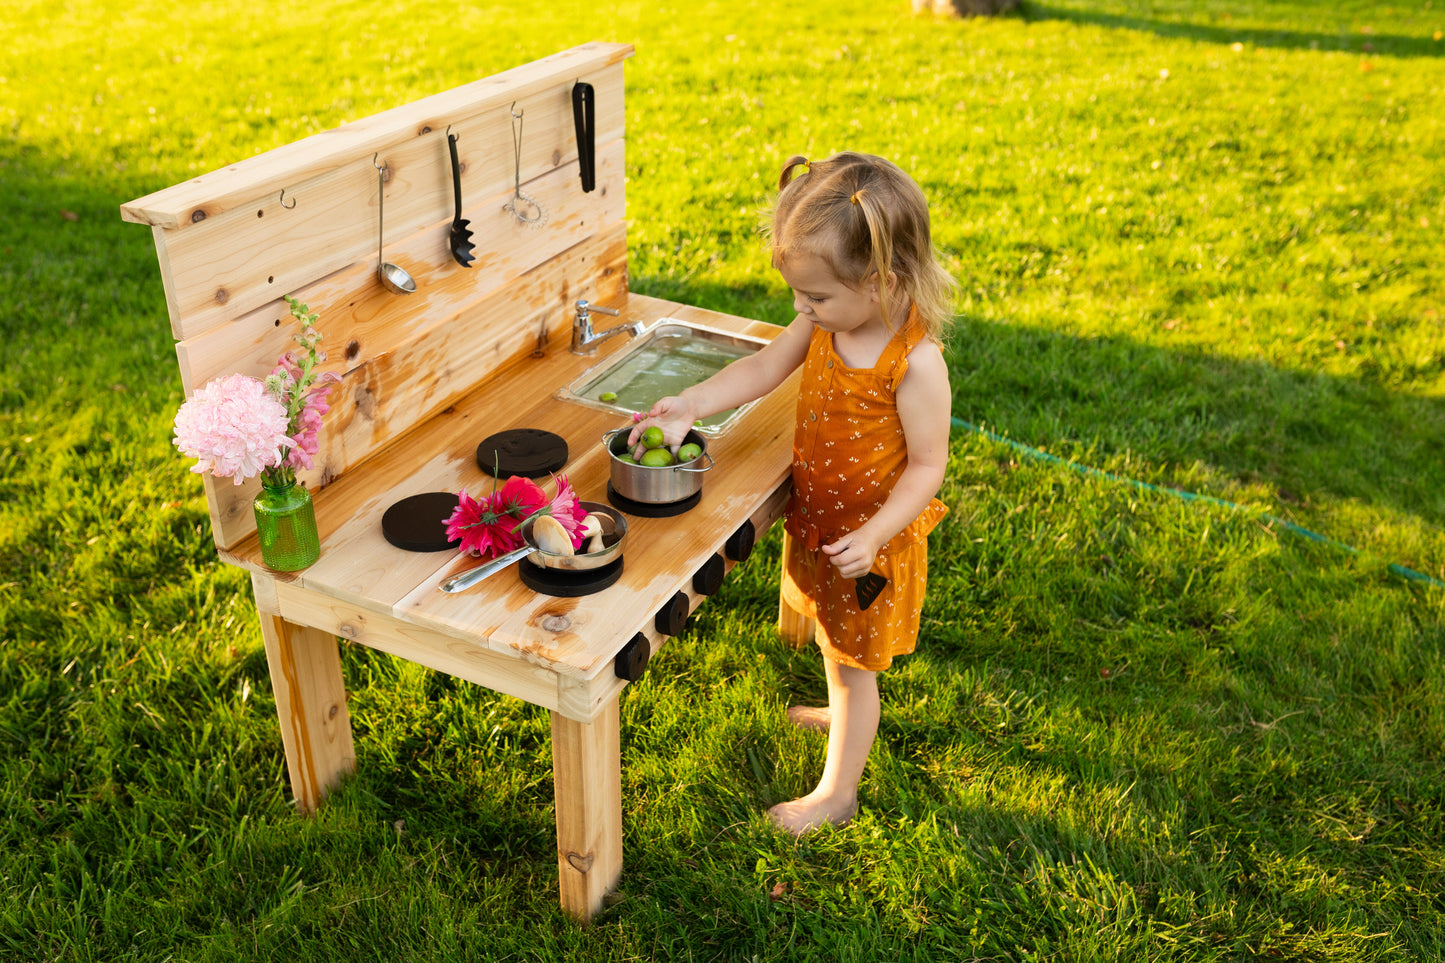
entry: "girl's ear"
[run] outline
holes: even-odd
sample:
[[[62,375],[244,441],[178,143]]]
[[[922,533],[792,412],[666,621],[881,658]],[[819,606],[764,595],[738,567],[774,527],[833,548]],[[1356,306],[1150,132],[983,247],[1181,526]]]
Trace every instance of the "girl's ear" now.
[[[885,285],[887,294],[891,299],[897,291],[898,281],[897,275],[893,272],[889,272],[887,276]],[[869,278],[869,291],[871,299],[876,302],[880,300],[880,293],[878,287],[878,275],[876,272]]]

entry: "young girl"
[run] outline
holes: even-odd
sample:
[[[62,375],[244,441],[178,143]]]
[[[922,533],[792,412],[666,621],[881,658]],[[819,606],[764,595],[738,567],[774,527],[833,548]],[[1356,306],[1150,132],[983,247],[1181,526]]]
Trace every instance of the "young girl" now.
[[[846,822],[856,813],[858,784],[874,740],[880,715],[876,673],[915,647],[926,580],[926,537],[947,510],[934,496],[943,480],[948,450],[951,393],[938,338],[951,315],[952,279],[939,264],[932,245],[927,204],[920,188],[894,164],[872,155],[845,152],[817,163],[795,155],[784,166],[771,219],[772,262],[792,289],[796,319],[770,344],[679,395],[660,399],[629,436],[635,447],[643,429],[657,424],[674,452],[696,420],[763,396],[803,364],[792,460],[793,495],[787,507],[782,596],[789,606],[817,621],[817,642],[826,661],[828,707],[791,707],[788,718],[801,727],[829,732],[823,776],[813,792],[770,809],[770,820],[796,834]],[[876,598],[855,579],[887,579]]]

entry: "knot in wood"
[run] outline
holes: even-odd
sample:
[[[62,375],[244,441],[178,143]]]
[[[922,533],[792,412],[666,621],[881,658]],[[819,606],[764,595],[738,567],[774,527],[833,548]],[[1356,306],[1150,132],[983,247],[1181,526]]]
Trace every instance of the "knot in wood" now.
[[[555,633],[559,633],[567,631],[571,625],[570,617],[566,615],[554,615],[545,616],[541,622],[541,627],[546,631]]]

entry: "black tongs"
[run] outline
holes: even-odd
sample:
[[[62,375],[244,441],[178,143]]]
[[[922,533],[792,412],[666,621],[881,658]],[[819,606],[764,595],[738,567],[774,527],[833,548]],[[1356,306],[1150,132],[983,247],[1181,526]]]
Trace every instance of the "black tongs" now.
[[[590,192],[595,188],[596,170],[595,163],[595,92],[591,83],[577,82],[572,89],[572,101],[577,140],[581,183],[584,192]]]

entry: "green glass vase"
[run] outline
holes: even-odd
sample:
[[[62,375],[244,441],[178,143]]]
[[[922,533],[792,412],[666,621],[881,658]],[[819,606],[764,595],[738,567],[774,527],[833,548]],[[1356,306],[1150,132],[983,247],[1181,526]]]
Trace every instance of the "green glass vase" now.
[[[289,572],[303,569],[315,562],[320,554],[319,538],[311,494],[305,487],[292,481],[269,481],[263,477],[262,491],[255,497],[253,505],[263,562],[272,570]]]

